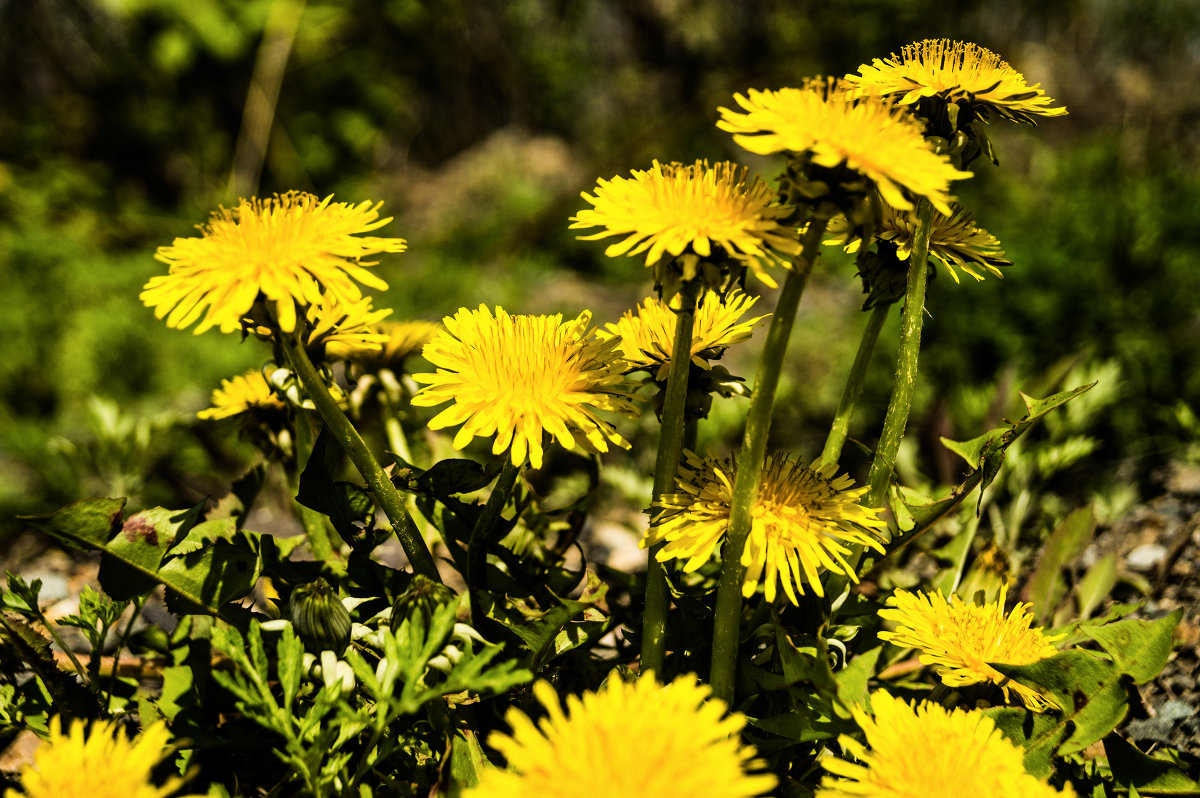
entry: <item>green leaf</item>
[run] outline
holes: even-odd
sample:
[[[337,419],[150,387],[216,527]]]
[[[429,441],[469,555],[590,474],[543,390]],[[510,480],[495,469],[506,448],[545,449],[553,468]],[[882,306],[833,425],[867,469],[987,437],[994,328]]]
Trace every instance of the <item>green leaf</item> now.
[[[1062,712],[1046,712],[1057,717],[1059,724],[1070,733],[1055,753],[1061,756],[1080,751],[1104,737],[1123,720],[1128,711],[1128,698],[1122,678],[1122,669],[1094,653],[1078,649],[1061,652],[1052,657],[1028,665],[992,664],[997,670],[1018,682],[1052,696]]]
[[[1088,618],[1110,594],[1118,579],[1117,559],[1115,553],[1109,552],[1098,559],[1076,585],[1075,590],[1078,618]]]
[[[201,612],[220,617],[236,625],[244,626],[244,617],[226,604],[250,591],[261,570],[262,536],[237,528],[235,519],[210,520],[187,529],[191,511],[182,513],[157,509],[132,516],[130,520],[141,518],[127,536],[121,514],[125,499],[91,499],[72,504],[48,516],[27,518],[35,526],[72,545],[101,551],[102,556],[121,563],[117,572],[111,564],[101,577],[107,576],[115,583],[102,585],[111,596],[125,594],[131,589],[120,581],[132,573],[140,580],[152,580],[168,588],[168,601],[175,610],[186,613]],[[175,543],[160,556],[168,541]],[[177,538],[187,528],[182,540]]]
[[[510,597],[504,606],[497,604],[489,594],[481,594],[481,600],[486,616],[498,622],[523,641],[530,653],[528,659],[529,668],[536,671],[544,662],[596,638],[595,632],[598,627],[593,626],[580,630],[568,630],[575,621],[586,624],[610,623],[607,617],[594,606],[604,598],[608,588],[592,571],[585,574],[586,583],[579,600],[561,598],[551,593],[559,604],[544,610],[523,599]]]
[[[98,498],[78,501],[47,516],[18,516],[64,543],[76,548],[103,550],[116,529],[120,527],[122,519],[122,511],[126,503],[126,498]]]
[[[324,427],[318,436],[298,483],[297,501],[304,506],[328,516],[339,535],[353,548],[364,546],[372,548],[379,542],[371,532],[374,518],[374,502],[370,493],[363,487],[336,479],[344,453],[332,433]]]
[[[1172,635],[1182,616],[1182,610],[1177,610],[1169,615],[1154,621],[1128,619],[1103,626],[1083,628],[1084,633],[1098,642],[1112,658],[1117,667],[1124,673],[1130,675],[1136,684],[1144,684],[1159,674],[1165,666],[1172,648]]]
[[[1119,787],[1142,795],[1189,796],[1200,795],[1200,784],[1190,778],[1174,763],[1148,756],[1114,733],[1105,737],[1104,746],[1114,780]]]
[[[457,798],[464,790],[478,785],[480,774],[488,763],[475,733],[469,729],[462,729],[454,735],[451,745],[449,775],[450,779],[447,792],[447,798]]]
[[[1024,749],[1023,763],[1027,771],[1039,779],[1045,779],[1053,773],[1055,752],[1069,727],[1055,713],[1036,713],[1017,707],[996,707],[984,711],[1010,741]]]
[[[868,694],[868,682],[874,674],[877,663],[883,649],[882,645],[854,657],[841,671],[836,673],[837,693],[843,707],[848,708],[865,702]],[[850,717],[850,713],[844,713],[843,717]]]
[[[199,520],[202,503],[186,511],[172,511],[160,507],[142,511],[125,519],[120,532],[109,541],[102,556],[99,577],[103,589],[114,599],[127,600],[149,593],[159,582],[153,575],[157,572],[166,554]]]
[[[1062,570],[1083,552],[1092,539],[1096,526],[1096,519],[1090,505],[1073,511],[1061,522],[1046,540],[1028,585],[1028,599],[1032,604],[1038,624],[1044,624],[1064,597],[1066,590]]]

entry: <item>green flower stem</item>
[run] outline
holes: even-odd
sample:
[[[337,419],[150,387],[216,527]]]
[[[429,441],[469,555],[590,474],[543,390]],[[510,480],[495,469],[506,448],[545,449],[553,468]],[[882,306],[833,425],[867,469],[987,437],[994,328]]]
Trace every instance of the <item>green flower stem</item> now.
[[[316,560],[330,564],[335,563],[335,550],[322,514],[297,502],[301,522],[307,536],[309,545]],[[293,491],[298,490],[299,476],[306,468],[313,446],[313,435],[306,412],[298,410],[295,415],[296,453],[297,469],[294,482],[291,486]]]
[[[485,572],[488,547],[503,509],[513,492],[521,467],[513,464],[510,453],[506,451],[504,455],[504,464],[496,483],[470,534],[468,544],[468,566],[467,581],[473,587],[486,587]]]
[[[362,475],[384,513],[388,518],[415,572],[439,583],[442,581],[433,558],[405,508],[403,499],[357,431],[333,398],[300,341],[294,336],[280,335],[284,351],[325,423]]]
[[[680,307],[677,313],[671,360],[667,378],[652,493],[652,504],[665,494],[673,491],[678,467],[682,454],[686,424],[685,416],[688,378],[691,362],[690,356],[697,302],[702,286],[698,280],[685,280],[680,289]],[[647,577],[640,667],[642,673],[654,671],[661,680],[665,660],[666,617],[671,604],[664,565],[655,558],[662,544],[650,547],[648,554]],[[654,519],[652,508],[651,524]]]
[[[737,658],[744,572],[741,557],[749,533],[763,465],[774,402],[784,358],[800,300],[817,256],[827,220],[811,221],[803,240],[802,251],[796,258],[780,293],[757,369],[742,447],[737,459],[737,466],[716,605],[710,682],[715,696],[732,705]]]
[[[845,386],[826,442],[820,458],[823,464],[837,464],[848,434],[849,425],[862,389],[867,369],[881,330],[890,309],[891,304],[881,303],[874,307],[861,336],[858,350]]]
[[[906,297],[901,320],[901,335],[895,379],[880,439],[868,476],[869,491],[865,502],[868,507],[879,507],[883,505],[891,479],[899,447],[906,426],[916,382],[927,279],[927,265],[934,208],[927,199],[921,198],[918,207],[918,220],[909,262]]]

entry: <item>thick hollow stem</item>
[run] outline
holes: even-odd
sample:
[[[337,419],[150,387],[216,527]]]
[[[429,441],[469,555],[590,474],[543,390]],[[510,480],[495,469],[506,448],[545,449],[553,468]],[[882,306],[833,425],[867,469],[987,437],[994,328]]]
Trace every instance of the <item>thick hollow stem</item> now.
[[[710,681],[714,696],[732,704],[738,647],[744,570],[741,557],[750,528],[763,464],[775,396],[797,309],[818,251],[826,224],[826,220],[813,220],[804,236],[802,252],[796,258],[780,293],[757,369],[742,447],[738,457],[729,524],[722,556],[722,566],[716,605]]]
[[[685,416],[688,377],[696,307],[701,288],[698,280],[687,280],[682,285],[664,401],[653,485],[652,503],[673,490],[678,467],[682,454],[686,425]],[[662,544],[650,548],[648,554],[647,581],[641,655],[641,672],[654,671],[661,679],[665,658],[666,617],[671,603],[664,567],[655,557]]]
[[[859,347],[846,383],[820,459],[822,463],[829,464],[837,463],[847,437],[850,423],[861,391],[869,363],[883,325],[890,309],[890,304],[881,303],[874,306],[860,340]]]
[[[869,492],[866,501],[867,506],[878,507],[883,504],[894,468],[899,446],[906,427],[916,383],[927,279],[927,267],[933,208],[927,199],[921,198],[918,208],[918,221],[914,236],[907,278],[907,288],[901,323],[901,336],[894,383],[880,439],[868,476]]]
[[[493,489],[470,534],[468,545],[468,582],[474,588],[486,588],[485,572],[488,547],[504,506],[512,494],[521,467],[513,464],[509,452],[505,452],[502,470]]]
[[[280,335],[285,354],[327,426],[361,474],[382,510],[389,520],[415,572],[439,583],[441,579],[434,560],[406,510],[403,499],[357,431],[336,402],[305,350],[302,342],[294,336]]]

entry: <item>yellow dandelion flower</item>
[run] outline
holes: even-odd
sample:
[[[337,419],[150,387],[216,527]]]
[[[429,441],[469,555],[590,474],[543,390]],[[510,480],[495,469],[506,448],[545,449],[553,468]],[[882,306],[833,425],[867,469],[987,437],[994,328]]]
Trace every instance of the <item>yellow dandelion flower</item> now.
[[[580,445],[605,453],[610,443],[627,449],[629,445],[596,411],[612,411],[634,417],[636,410],[629,398],[634,385],[624,374],[625,365],[618,355],[615,341],[600,341],[588,328],[590,313],[564,322],[562,316],[510,315],[497,306],[495,315],[482,304],[476,312],[464,308],[443,320],[444,327],[423,350],[423,355],[438,371],[413,375],[417,382],[426,384],[411,401],[417,406],[432,406],[452,402],[428,423],[433,430],[462,424],[452,444],[462,450],[475,436],[494,436],[493,452],[498,455],[511,447],[510,460],[519,467],[528,458],[533,468],[540,468],[543,460],[543,436],[548,432],[568,450]]]
[[[222,419],[231,417],[257,409],[282,410],[286,405],[273,391],[267,380],[261,371],[251,371],[228,380],[222,380],[221,387],[213,391],[211,399],[212,407],[198,412],[197,416],[202,419]]]
[[[836,80],[813,79],[800,88],[786,88],[771,91],[749,90],[746,95],[734,94],[734,99],[744,112],[721,108],[718,128],[733,134],[734,140],[747,151],[763,155],[781,152],[809,154],[814,165],[831,168],[843,165],[872,181],[886,202],[898,208],[911,209],[913,205],[903,192],[928,198],[935,208],[949,215],[949,181],[972,176],[955,168],[945,156],[937,154],[923,136],[921,125],[904,110],[880,99],[852,100],[845,92],[845,86]]]
[[[512,735],[494,733],[488,740],[507,760],[508,770],[485,769],[477,786],[466,792],[467,798],[563,798],[580,795],[608,798],[651,796],[658,798],[747,798],[765,793],[777,784],[774,775],[747,772],[764,767],[753,748],[741,744],[737,736],[747,721],[738,713],[727,714],[724,702],[710,697],[709,687],[698,684],[694,676],[682,676],[664,687],[648,676],[630,684],[613,677],[597,692],[567,697],[565,712],[555,691],[545,682],[538,682],[532,689],[549,714],[537,724],[515,707],[505,716]]]
[[[948,710],[933,701],[911,706],[881,690],[870,695],[873,718],[857,707],[852,713],[865,734],[866,746],[846,735],[839,738],[842,747],[857,759],[857,763],[831,756],[820,760],[827,773],[816,794],[817,798],[987,798],[1044,798],[1075,795],[1069,784],[1062,793],[1027,772],[1023,763],[1024,751],[1008,740],[982,711]]]
[[[442,328],[440,323],[428,321],[415,320],[413,321],[384,321],[376,325],[376,330],[387,338],[377,350],[358,349],[345,353],[348,359],[369,368],[389,368],[400,370],[406,358],[419,353]]]
[[[599,180],[594,194],[581,194],[593,207],[579,211],[572,219],[571,229],[602,228],[598,233],[578,236],[584,240],[595,240],[610,236],[625,236],[622,240],[609,246],[604,253],[610,257],[646,253],[646,266],[656,268],[666,255],[684,260],[684,279],[695,278],[698,260],[726,256],[751,267],[765,284],[776,285],[763,266],[781,261],[778,253],[797,252],[796,232],[779,221],[791,211],[774,204],[776,192],[759,178],[748,179],[748,169],[729,162],[720,162],[712,166],[702,160],[690,165],[654,162],[649,170],[634,170],[631,176]]]
[[[897,625],[894,631],[880,633],[879,637],[896,645],[918,649],[921,664],[935,665],[943,683],[953,687],[985,682],[997,684],[1003,689],[1007,699],[1013,691],[1030,710],[1042,711],[1053,706],[1042,695],[1023,685],[1012,683],[989,663],[1025,665],[1053,656],[1058,652],[1053,643],[1062,636],[1047,636],[1041,627],[1033,627],[1029,604],[1017,604],[1008,615],[1004,611],[1007,590],[1005,586],[995,603],[984,605],[968,604],[956,595],[947,598],[939,591],[934,594],[898,590],[886,601],[890,608],[880,611],[880,617]]]
[[[390,309],[373,310],[371,297],[364,297],[357,301],[344,303],[327,294],[318,304],[310,305],[306,314],[309,331],[307,346],[312,349],[324,344],[326,357],[333,359],[344,359],[357,352],[379,352],[388,339],[387,335],[377,329],[380,322],[391,313]]]
[[[933,214],[928,253],[939,260],[955,282],[959,282],[958,268],[981,282],[988,272],[997,277],[1003,277],[1001,269],[1013,264],[1007,259],[999,241],[976,223],[972,215],[961,205],[953,203],[953,215]],[[917,224],[916,214],[906,211],[899,211],[885,204],[882,208],[881,226],[874,231],[874,237],[894,245],[896,258],[904,262],[910,257]],[[857,252],[861,245],[861,239],[852,238],[844,217],[839,217],[830,223],[828,231],[832,238],[826,243],[844,245],[847,252]]]
[[[131,741],[118,731],[116,724],[100,721],[93,723],[89,733],[85,733],[84,723],[74,723],[64,734],[59,717],[50,721],[48,740],[35,750],[32,763],[25,765],[20,774],[20,783],[25,793],[7,789],[4,798],[65,798],[71,796],[87,796],[91,798],[160,798],[174,793],[183,784],[180,778],[172,778],[160,788],[150,782],[152,770],[165,755],[170,735],[161,722],[145,728],[137,738]]]
[[[403,239],[360,235],[387,225],[391,218],[379,219],[379,203],[332,203],[332,196],[320,200],[311,194],[292,192],[266,199],[243,199],[235,209],[220,208],[201,229],[201,237],[177,238],[172,245],[159,248],[155,257],[169,266],[169,273],[149,278],[140,299],[171,327],[181,329],[199,321],[196,334],[216,326],[223,332],[235,332],[260,296],[274,305],[275,318],[283,332],[291,332],[296,325],[296,305],[317,305],[325,293],[341,303],[354,303],[363,296],[356,282],[378,289],[387,289],[387,284],[368,268],[377,264],[361,259],[380,252],[402,252],[407,245]]]
[[[789,600],[796,605],[806,583],[818,595],[824,595],[820,577],[823,570],[858,578],[846,558],[854,544],[884,550],[875,537],[887,529],[877,510],[857,504],[868,488],[855,488],[847,475],[836,476],[836,464],[802,466],[784,453],[769,455],[762,471],[757,501],[752,512],[752,522],[740,563],[746,568],[743,596],[751,596],[762,578],[767,601],[775,600],[778,582]],[[724,538],[728,526],[737,467],[732,458],[703,460],[689,452],[679,474],[678,493],[663,495],[656,506],[662,511],[641,544],[644,548],[662,542],[657,560],[685,559],[684,571],[694,571],[707,562]]]
[[[859,66],[858,74],[849,74],[844,78],[853,88],[854,97],[892,97],[901,105],[917,104],[924,98],[939,97],[944,103],[960,106],[959,130],[978,115],[985,120],[990,112],[1014,121],[1035,124],[1035,116],[1054,117],[1068,114],[1064,107],[1049,107],[1054,101],[1037,84],[1029,85],[1024,77],[993,52],[976,44],[940,39],[930,39],[903,46],[900,56],[893,53],[888,59],[874,59],[870,65]],[[962,119],[961,110],[968,111],[967,117]]]
[[[655,371],[657,380],[665,380],[669,367],[678,315],[679,295],[668,303],[653,297],[645,299],[635,312],[628,310],[618,322],[607,324],[606,329],[598,331],[599,338],[618,340],[621,354],[631,368]],[[766,315],[747,320],[740,320],[759,299],[735,290],[723,298],[715,292],[707,292],[697,307],[690,353],[692,362],[700,368],[709,369],[709,359],[715,359],[729,346],[750,339],[755,325]]]

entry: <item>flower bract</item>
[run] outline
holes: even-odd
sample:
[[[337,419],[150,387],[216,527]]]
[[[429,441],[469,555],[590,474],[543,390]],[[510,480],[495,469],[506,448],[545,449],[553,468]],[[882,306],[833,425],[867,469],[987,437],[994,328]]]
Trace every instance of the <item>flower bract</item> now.
[[[137,738],[130,740],[117,730],[115,723],[96,721],[86,733],[83,723],[74,723],[63,732],[60,717],[50,720],[48,740],[36,749],[32,763],[25,765],[20,774],[20,783],[27,798],[65,798],[77,796],[92,798],[160,798],[174,794],[182,784],[179,778],[171,778],[160,788],[151,783],[151,771],[164,756],[170,735],[165,725],[160,723],[145,728]],[[8,789],[4,798],[19,798],[23,794]]]
[[[243,199],[234,209],[219,209],[201,229],[199,237],[177,238],[170,246],[160,247],[155,257],[169,266],[168,274],[151,277],[139,297],[172,327],[182,329],[197,322],[196,334],[215,326],[225,333],[240,329],[244,318],[261,297],[274,307],[275,322],[285,333],[294,330],[298,306],[317,305],[325,294],[340,303],[354,303],[363,297],[358,283],[382,290],[388,285],[369,268],[376,264],[361,259],[380,252],[402,252],[407,246],[403,239],[361,235],[390,223],[390,218],[379,219],[379,203],[333,203],[331,196],[321,200],[311,194],[292,192],[266,199]]]
[[[815,798],[985,798],[1040,798],[1061,795],[1075,795],[1069,784],[1062,794],[1024,769],[1024,751],[1007,739],[983,711],[949,710],[931,701],[911,706],[881,690],[870,695],[873,717],[856,706],[853,716],[865,734],[866,746],[850,736],[839,737],[839,742],[858,762],[830,756],[820,760],[827,772]]]
[[[1018,604],[1006,615],[1004,608],[1007,591],[1004,587],[996,602],[982,605],[965,603],[957,594],[947,598],[939,591],[934,594],[897,590],[887,601],[888,607],[879,613],[881,618],[897,625],[893,631],[879,632],[879,637],[896,645],[918,649],[920,663],[936,666],[942,681],[949,686],[963,686],[983,682],[990,682],[1001,686],[1006,696],[1014,692],[1028,708],[1039,712],[1052,706],[1047,699],[1031,688],[1011,682],[989,663],[1028,664],[1056,655],[1057,650],[1053,643],[1060,638],[1047,636],[1040,627],[1033,627],[1029,604]]]
[[[742,714],[726,714],[726,704],[710,697],[708,687],[697,684],[694,676],[682,676],[664,687],[648,676],[628,684],[613,676],[601,690],[567,698],[565,710],[553,688],[545,682],[535,683],[534,692],[548,714],[536,723],[520,710],[511,708],[506,717],[512,734],[493,734],[488,742],[507,759],[507,770],[489,769],[482,773],[478,785],[465,793],[470,798],[541,798],[654,796],[658,798],[746,798],[763,794],[775,786],[775,776],[748,772],[761,767],[753,748],[741,744],[737,735],[746,722]]]
[[[805,583],[818,595],[824,595],[820,574],[827,571],[857,578],[846,558],[854,544],[883,550],[875,536],[887,528],[877,509],[863,507],[858,501],[868,489],[855,487],[847,475],[836,476],[836,464],[803,466],[782,452],[769,456],[762,472],[758,495],[741,561],[746,570],[742,593],[749,598],[762,580],[767,601],[775,600],[778,584],[792,603],[800,603],[796,595],[805,593]],[[703,460],[690,452],[680,470],[677,493],[664,495],[656,505],[661,511],[642,546],[664,543],[657,555],[658,560],[685,559],[684,571],[693,571],[708,561],[724,539],[729,523],[736,466],[732,458]]]
[[[282,410],[285,406],[284,402],[275,394],[262,372],[254,370],[227,380],[222,380],[221,387],[214,390],[211,397],[212,407],[198,412],[198,417],[202,419],[220,419],[229,418],[259,408]]]
[[[655,270],[657,285],[670,282],[663,275],[671,258],[685,262],[683,279],[692,279],[700,273],[700,260],[717,261],[727,257],[752,268],[767,285],[775,285],[763,267],[780,260],[779,253],[797,252],[796,232],[780,222],[790,211],[775,204],[775,191],[759,178],[748,178],[747,169],[725,161],[711,166],[706,162],[661,164],[656,160],[649,170],[634,170],[630,176],[599,180],[594,194],[581,194],[593,207],[579,211],[572,219],[571,229],[602,228],[597,232],[579,237],[588,241],[619,235],[624,238],[605,249],[608,257],[646,254],[646,265]]]
[[[901,105],[917,104],[922,98],[938,97],[946,104],[954,104],[968,111],[968,121],[976,115],[984,117],[991,113],[1014,121],[1035,124],[1035,117],[1057,117],[1068,113],[1064,107],[1050,107],[1054,100],[1046,95],[1039,84],[1028,85],[1024,76],[991,51],[976,44],[932,38],[904,46],[899,55],[894,53],[887,59],[874,59],[870,65],[859,66],[858,74],[847,75],[845,79],[853,88],[854,96],[892,97]]]
[[[433,430],[461,425],[453,440],[455,448],[464,448],[475,436],[494,437],[493,452],[499,454],[509,449],[513,465],[522,465],[527,457],[534,469],[542,466],[544,433],[549,433],[568,450],[583,445],[604,453],[611,444],[626,448],[630,445],[595,411],[613,411],[634,417],[636,410],[629,398],[633,385],[624,372],[615,341],[600,341],[588,327],[590,313],[565,322],[561,315],[510,315],[497,306],[495,314],[483,305],[477,310],[462,309],[443,320],[444,328],[424,347],[423,356],[437,369],[435,373],[413,374],[415,381],[426,384],[411,401],[420,407],[452,403],[428,423]]]
[[[923,136],[921,125],[903,109],[873,97],[861,101],[850,98],[844,85],[835,80],[813,79],[801,87],[765,91],[753,89],[733,96],[741,111],[720,107],[719,128],[733,134],[734,140],[745,149],[756,154],[788,153],[805,155],[817,166],[831,168],[843,166],[872,181],[886,203],[905,210],[914,207],[904,193],[927,197],[936,208],[949,215],[949,183],[971,175],[955,168],[945,156],[937,154]]]
[[[619,340],[621,354],[631,368],[654,371],[656,380],[665,380],[669,367],[677,323],[679,299],[678,294],[670,303],[651,297],[643,301],[635,311],[627,311],[618,322],[607,324],[605,329],[597,332],[601,337]],[[708,360],[716,358],[729,346],[750,339],[754,326],[766,316],[741,320],[758,299],[735,290],[723,297],[715,292],[706,292],[696,309],[692,342],[689,354],[693,363],[701,368],[709,368]]]

